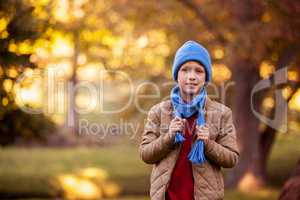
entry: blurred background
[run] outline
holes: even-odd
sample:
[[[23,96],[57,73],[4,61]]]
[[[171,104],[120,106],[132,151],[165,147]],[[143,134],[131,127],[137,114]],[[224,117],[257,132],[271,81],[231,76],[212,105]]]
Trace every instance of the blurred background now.
[[[51,199],[55,198],[76,199],[106,199],[135,200],[148,199],[151,166],[145,164],[139,159],[138,148],[147,112],[153,105],[168,97],[172,85],[171,67],[175,51],[187,40],[195,40],[204,45],[211,53],[213,64],[213,84],[208,89],[210,97],[232,108],[241,152],[240,162],[234,169],[223,170],[226,184],[225,199],[300,199],[300,168],[300,82],[299,78],[300,50],[300,2],[292,0],[247,0],[243,1],[227,0],[167,0],[163,1],[123,0],[0,0],[0,199]],[[268,126],[256,117],[251,108],[251,91],[260,80],[266,80],[271,85],[255,94],[253,105],[256,111],[271,119],[287,114],[287,119],[276,120],[277,128]],[[275,71],[285,69],[286,81],[276,85]],[[100,91],[91,92],[82,86],[73,93],[72,87],[87,83]],[[80,120],[89,125],[87,132],[80,132]],[[74,107],[88,112],[75,112]],[[287,110],[282,106],[279,102],[288,104]],[[113,112],[127,105],[125,109]],[[125,128],[126,123],[133,126]],[[156,87],[146,83],[155,83]],[[278,95],[283,101],[278,101]],[[132,96],[135,100],[129,101]]]

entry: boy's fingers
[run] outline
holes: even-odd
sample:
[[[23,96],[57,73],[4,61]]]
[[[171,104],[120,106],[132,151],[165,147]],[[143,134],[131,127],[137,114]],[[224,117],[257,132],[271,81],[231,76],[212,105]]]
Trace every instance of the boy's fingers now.
[[[205,140],[210,138],[206,137],[202,137],[198,136],[197,139],[199,140],[200,139],[201,140]]]
[[[185,126],[183,126],[183,125],[179,123],[175,123],[173,126],[173,128],[175,128],[179,129],[180,127],[180,129]]]
[[[173,119],[176,120],[181,120],[181,118],[177,116]]]
[[[183,124],[179,121],[176,121],[174,124],[178,126],[181,126]]]
[[[185,126],[181,123],[177,123],[176,126],[176,127],[181,128]]]
[[[206,129],[210,128],[209,127],[209,125],[205,124],[204,127]]]
[[[186,122],[186,119],[185,118],[181,118],[177,116],[172,120],[179,121]]]
[[[200,125],[196,127],[201,130],[205,130],[209,128],[208,127],[207,125]]]
[[[180,119],[176,118],[175,118],[171,121],[174,123],[176,123],[180,122]]]
[[[181,119],[180,120],[181,124],[183,124],[184,125],[186,121],[187,120],[183,118]]]
[[[175,121],[175,124],[184,125],[184,123],[181,119],[180,121]]]

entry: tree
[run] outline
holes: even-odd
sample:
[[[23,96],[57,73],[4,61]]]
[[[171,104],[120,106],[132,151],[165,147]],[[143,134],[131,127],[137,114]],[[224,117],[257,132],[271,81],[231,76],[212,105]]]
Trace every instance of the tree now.
[[[30,51],[25,48],[19,48],[19,45],[23,45],[23,47],[32,43],[39,38],[40,34],[43,32],[45,25],[44,21],[39,19],[34,16],[34,7],[20,0],[4,0],[0,2],[0,19],[1,23],[0,38],[0,86],[1,84],[0,93],[1,104],[0,117],[1,124],[0,129],[0,144],[5,145],[12,144],[18,136],[27,138],[38,137],[42,137],[44,133],[54,130],[54,125],[48,118],[41,114],[34,116],[23,112],[18,108],[13,91],[13,87],[18,75],[24,72],[26,68],[33,68],[37,67],[30,61]]]

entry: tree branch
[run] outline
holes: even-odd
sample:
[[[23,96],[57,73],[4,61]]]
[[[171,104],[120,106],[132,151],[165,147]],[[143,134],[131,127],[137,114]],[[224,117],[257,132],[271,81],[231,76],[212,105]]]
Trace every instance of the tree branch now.
[[[194,4],[192,0],[179,0],[179,2],[183,4],[186,7],[193,11],[196,15],[202,22],[206,28],[210,31],[221,44],[224,45],[228,42],[223,36],[213,25],[205,15],[200,7]]]

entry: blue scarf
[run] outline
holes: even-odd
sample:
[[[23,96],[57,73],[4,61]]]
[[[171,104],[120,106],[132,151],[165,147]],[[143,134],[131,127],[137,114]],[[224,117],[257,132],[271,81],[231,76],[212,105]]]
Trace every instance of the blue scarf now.
[[[204,110],[205,102],[207,94],[205,87],[203,87],[197,96],[193,98],[191,102],[189,103],[185,103],[182,99],[180,95],[180,92],[178,84],[171,90],[171,100],[173,105],[174,115],[180,118],[188,118],[190,117],[197,112],[198,112],[197,123],[197,125],[201,126],[205,124],[205,119]],[[188,156],[189,159],[192,163],[197,164],[201,164],[205,162],[204,149],[204,144],[203,140],[197,140],[192,146],[192,148]],[[174,144],[181,143],[185,140],[185,139],[182,134],[181,132],[176,133]]]

